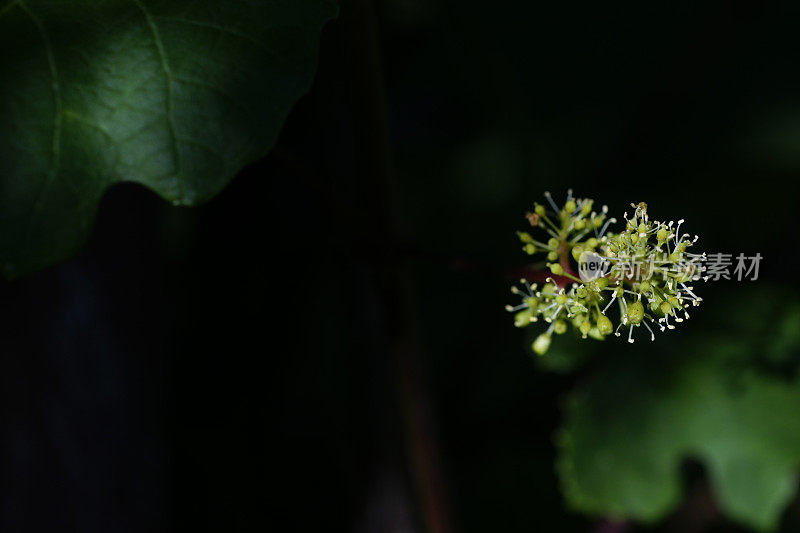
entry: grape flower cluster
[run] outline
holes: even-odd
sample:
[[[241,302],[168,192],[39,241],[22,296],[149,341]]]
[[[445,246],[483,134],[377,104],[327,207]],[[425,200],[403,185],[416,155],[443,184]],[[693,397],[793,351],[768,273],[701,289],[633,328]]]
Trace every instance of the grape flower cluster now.
[[[540,285],[523,278],[510,291],[522,299],[518,305],[505,307],[513,313],[516,327],[525,327],[542,319],[550,326],[533,341],[532,350],[541,356],[548,350],[553,334],[564,334],[571,324],[583,338],[591,337],[600,340],[613,333],[617,336],[626,333],[629,342],[634,343],[634,331],[644,326],[651,339],[656,340],[654,330],[666,331],[689,317],[688,307],[699,305],[702,299],[695,294],[690,283],[702,278],[704,255],[687,251],[699,238],[679,233],[683,220],[664,222],[649,219],[646,203],[632,204],[633,216],[624,215],[625,228],[617,233],[608,230],[618,220],[608,217],[607,205],[596,211],[592,199],[574,198],[570,189],[563,205],[558,207],[549,192],[544,193],[550,208],[537,203],[526,217],[531,226],[549,235],[548,240],[538,240],[528,232],[517,232],[525,253],[532,256],[543,254],[550,272]],[[614,308],[618,309],[618,319],[611,318]]]

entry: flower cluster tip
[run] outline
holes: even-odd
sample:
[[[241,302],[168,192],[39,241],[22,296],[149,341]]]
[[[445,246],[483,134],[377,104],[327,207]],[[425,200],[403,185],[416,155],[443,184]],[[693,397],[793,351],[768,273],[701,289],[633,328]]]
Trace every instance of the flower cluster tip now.
[[[595,211],[593,200],[573,197],[571,189],[560,207],[549,192],[544,193],[548,206],[536,203],[526,217],[530,226],[548,237],[536,238],[527,231],[517,232],[523,251],[530,256],[542,254],[546,259],[545,265],[556,278],[549,276],[541,287],[524,279],[510,290],[522,300],[518,304],[505,306],[513,314],[516,327],[525,327],[542,319],[549,327],[533,341],[532,350],[541,356],[549,350],[553,334],[564,334],[571,326],[584,338],[603,339],[609,335],[621,336],[626,328],[628,342],[634,343],[634,330],[644,327],[651,340],[655,340],[655,331],[667,331],[689,318],[688,308],[699,305],[702,299],[696,295],[690,283],[702,279],[704,255],[688,251],[699,238],[680,232],[684,220],[661,222],[650,218],[646,203],[632,204],[632,215],[623,214],[625,226],[618,233],[610,230],[618,219],[608,216],[608,206]],[[615,308],[619,311],[616,321],[609,316],[609,310]]]

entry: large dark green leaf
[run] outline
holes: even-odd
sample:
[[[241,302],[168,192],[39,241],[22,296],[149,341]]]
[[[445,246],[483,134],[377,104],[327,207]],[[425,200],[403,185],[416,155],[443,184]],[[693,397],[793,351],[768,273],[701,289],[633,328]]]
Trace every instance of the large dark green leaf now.
[[[321,26],[337,12],[334,0],[5,0],[0,8],[0,159],[0,265],[6,277],[15,277],[63,259],[79,248],[89,232],[99,199],[108,187],[123,180],[141,183],[176,204],[192,205],[208,200],[221,190],[245,164],[263,155],[273,145],[290,107],[309,87],[314,72]]]

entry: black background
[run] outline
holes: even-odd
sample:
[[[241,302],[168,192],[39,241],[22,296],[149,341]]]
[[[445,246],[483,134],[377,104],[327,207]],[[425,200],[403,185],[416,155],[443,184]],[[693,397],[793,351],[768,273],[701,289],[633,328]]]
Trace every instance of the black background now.
[[[778,287],[788,299],[797,295],[795,256],[800,166],[800,75],[796,12],[751,4],[659,4],[651,8],[506,1],[384,0],[371,12],[361,0],[349,0],[323,34],[318,80],[290,115],[276,150],[244,171],[216,200],[196,209],[173,208],[138,186],[120,185],[104,197],[90,242],[74,259],[18,282],[2,282],[0,314],[0,531],[106,532],[177,531],[447,531],[590,531],[596,521],[568,512],[557,489],[552,436],[560,421],[559,400],[576,379],[543,371],[533,362],[524,336],[504,312],[512,270],[525,264],[513,231],[524,228],[523,213],[549,189],[560,199],[570,187],[621,214],[631,202],[646,201],[656,219],[684,218],[703,250],[764,255],[759,283]],[[727,290],[751,290],[732,281],[702,288],[707,301]],[[799,521],[795,504],[783,519],[787,532]],[[702,467],[689,463],[686,483],[702,475]],[[723,519],[712,519],[716,531],[737,531]]]

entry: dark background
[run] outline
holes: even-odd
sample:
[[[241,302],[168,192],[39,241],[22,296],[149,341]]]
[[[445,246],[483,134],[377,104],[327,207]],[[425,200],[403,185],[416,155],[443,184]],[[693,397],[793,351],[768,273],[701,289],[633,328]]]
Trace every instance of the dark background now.
[[[215,201],[193,210],[171,207],[137,185],[118,186],[104,198],[90,242],[75,259],[24,280],[0,285],[0,531],[119,532],[166,531],[335,531],[376,532],[591,531],[598,522],[567,511],[557,488],[552,437],[560,422],[559,401],[579,378],[542,370],[529,352],[530,337],[515,329],[504,309],[514,269],[526,264],[513,231],[524,228],[523,214],[548,189],[561,199],[569,187],[621,214],[631,202],[647,201],[653,218],[684,218],[702,250],[764,255],[757,284],[722,282],[701,288],[706,301],[725,291],[775,287],[789,300],[797,296],[795,256],[800,166],[800,80],[797,12],[748,4],[658,4],[658,8],[585,7],[516,1],[383,0],[371,11],[363,0],[346,0],[340,18],[324,30],[318,79],[290,116],[271,156],[245,170]],[[687,488],[703,481],[702,466],[686,463]],[[716,531],[740,531],[722,519],[698,517]],[[784,530],[797,530],[797,504],[785,512]],[[599,359],[619,347],[613,338],[594,350]],[[741,314],[748,310],[711,308],[694,313]],[[698,503],[677,511],[692,522]],[[685,325],[690,333],[704,326],[702,317]]]

